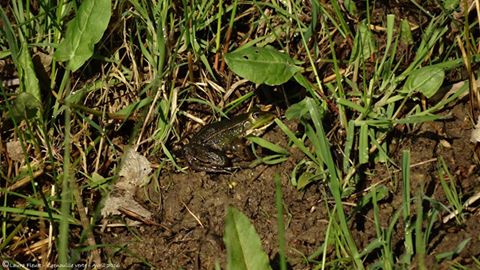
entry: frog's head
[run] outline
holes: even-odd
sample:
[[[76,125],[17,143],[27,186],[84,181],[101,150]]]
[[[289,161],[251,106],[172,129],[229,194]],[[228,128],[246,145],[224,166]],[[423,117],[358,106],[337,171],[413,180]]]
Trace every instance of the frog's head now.
[[[263,132],[269,125],[273,123],[273,120],[275,116],[273,113],[264,111],[256,110],[251,112],[250,112],[246,115],[248,116],[244,124],[245,130],[245,134],[248,135],[252,134],[253,135],[257,136]]]

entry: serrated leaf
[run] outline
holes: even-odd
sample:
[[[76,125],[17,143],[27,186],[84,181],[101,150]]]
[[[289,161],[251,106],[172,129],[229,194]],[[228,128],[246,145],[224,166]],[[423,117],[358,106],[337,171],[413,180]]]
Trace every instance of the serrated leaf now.
[[[100,40],[106,29],[111,16],[111,0],[86,0],[81,3],[75,18],[67,24],[67,29],[64,40],[60,44],[55,53],[54,56],[58,61],[68,61],[67,68],[73,71],[75,71],[83,65],[93,54],[94,45]]]
[[[226,62],[232,71],[236,73],[236,74],[257,84],[278,85],[285,83],[294,75],[303,69],[300,67],[295,65],[295,62],[288,54],[282,53],[271,47],[248,47],[250,48],[241,49],[225,55]]]
[[[227,251],[227,269],[233,270],[258,270],[271,269],[268,257],[262,247],[260,239],[256,232],[254,227],[246,216],[238,210],[230,206],[227,211],[227,215],[225,223],[225,231],[224,240]]]
[[[411,73],[407,79],[405,84],[405,88],[407,92],[412,93],[418,92],[422,94],[428,98],[432,97],[440,88],[443,83],[445,77],[445,73],[443,69],[439,67],[435,66],[428,66],[416,70]]]

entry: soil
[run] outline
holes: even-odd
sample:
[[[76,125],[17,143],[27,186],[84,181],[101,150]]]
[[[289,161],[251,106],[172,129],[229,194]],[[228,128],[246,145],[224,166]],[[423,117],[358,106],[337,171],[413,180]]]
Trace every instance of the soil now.
[[[111,228],[101,234],[102,242],[116,247],[104,249],[123,269],[140,269],[147,265],[157,269],[213,269],[216,263],[224,267],[226,251],[222,240],[226,206],[233,206],[242,211],[252,221],[274,266],[278,255],[278,247],[274,176],[277,172],[281,176],[286,229],[287,256],[290,269],[311,269],[317,264],[305,259],[315,252],[324,241],[328,223],[327,208],[333,201],[326,185],[319,182],[311,184],[302,190],[297,190],[288,180],[293,167],[303,156],[293,148],[289,160],[279,165],[271,166],[262,165],[230,174],[211,174],[202,172],[172,173],[159,176],[157,190],[151,186],[138,191],[137,199],[156,214],[156,219],[162,226],[143,225],[129,228]],[[409,150],[411,157],[411,189],[413,193],[423,189],[426,196],[443,204],[449,205],[440,183],[437,170],[440,157],[444,159],[453,175],[456,186],[463,196],[462,201],[480,191],[478,164],[473,157],[475,145],[469,141],[472,127],[468,112],[468,106],[464,103],[459,103],[448,111],[444,120],[422,124],[417,130],[409,131],[397,127],[396,146],[392,148],[397,166],[401,164],[403,150]],[[472,259],[480,257],[480,240],[478,236],[480,217],[479,212],[470,212],[466,209],[462,225],[458,226],[453,218],[444,223],[440,219],[433,226],[426,255],[426,264],[431,269],[447,268],[456,262],[474,267]],[[379,202],[380,223],[385,230],[392,221],[395,211],[401,208],[403,197],[400,171],[393,167],[379,163],[372,166],[373,175],[365,171],[362,185],[368,187],[374,184],[381,184],[388,187],[389,195]],[[346,204],[346,214],[351,217],[349,225],[359,250],[363,250],[377,236],[372,207],[368,206],[360,211]],[[392,244],[397,255],[402,254],[404,237],[403,225],[400,221],[396,226]],[[465,248],[448,260],[436,261],[435,255],[454,250],[466,238],[471,238]],[[263,136],[284,146],[288,143],[277,127]],[[425,213],[437,206],[425,199],[421,202]],[[375,253],[367,258],[366,264],[375,264]],[[361,193],[351,197],[352,204],[359,200]],[[116,252],[121,245],[124,252]],[[424,223],[424,232],[428,224]]]

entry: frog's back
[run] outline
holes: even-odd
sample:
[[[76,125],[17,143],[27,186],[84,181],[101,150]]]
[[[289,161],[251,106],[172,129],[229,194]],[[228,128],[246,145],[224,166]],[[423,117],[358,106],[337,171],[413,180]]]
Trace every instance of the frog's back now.
[[[216,149],[224,149],[229,148],[231,143],[238,139],[241,135],[243,131],[243,125],[234,119],[230,120],[225,119],[219,122],[212,123],[205,126],[197,133],[193,139],[196,143],[209,146]]]
[[[195,134],[194,139],[198,141],[199,142],[206,142],[217,136],[223,132],[222,126],[223,122],[217,122],[209,124],[208,124],[203,127],[199,130],[197,134]]]

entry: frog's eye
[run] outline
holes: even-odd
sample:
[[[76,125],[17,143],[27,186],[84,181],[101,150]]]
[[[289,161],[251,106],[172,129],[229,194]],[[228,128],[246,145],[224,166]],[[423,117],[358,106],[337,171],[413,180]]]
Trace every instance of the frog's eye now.
[[[259,118],[260,114],[260,112],[258,111],[252,113],[252,118],[255,119]]]

